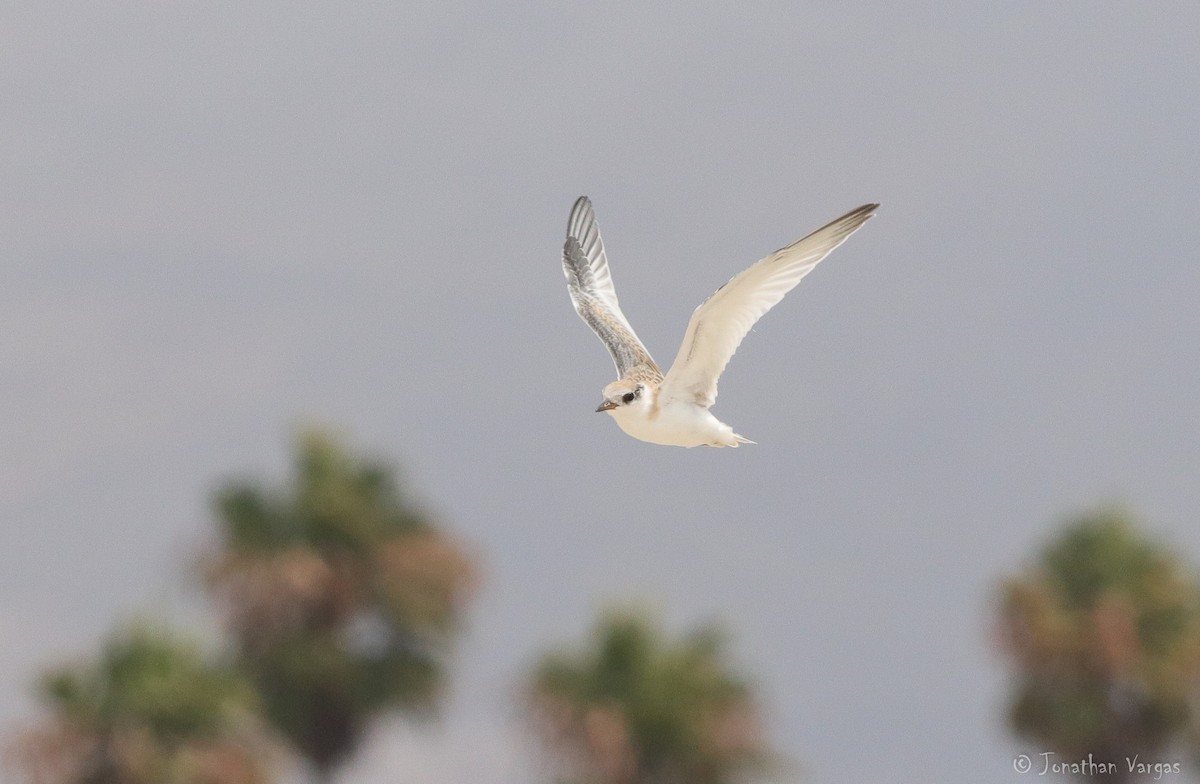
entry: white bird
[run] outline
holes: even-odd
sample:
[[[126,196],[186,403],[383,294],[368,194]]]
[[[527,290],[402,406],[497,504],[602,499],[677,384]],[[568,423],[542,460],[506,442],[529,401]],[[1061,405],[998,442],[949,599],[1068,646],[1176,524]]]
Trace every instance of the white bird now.
[[[563,253],[563,267],[574,308],[608,348],[620,378],[603,388],[603,402],[595,411],[609,413],[629,436],[655,444],[682,446],[736,446],[750,442],[709,412],[717,397],[717,380],[751,327],[814,267],[870,218],[879,205],[866,204],[762,259],[723,285],[693,312],[675,360],[665,377],[639,339],[619,307],[597,221],[590,201],[585,195],[576,201],[570,215]]]

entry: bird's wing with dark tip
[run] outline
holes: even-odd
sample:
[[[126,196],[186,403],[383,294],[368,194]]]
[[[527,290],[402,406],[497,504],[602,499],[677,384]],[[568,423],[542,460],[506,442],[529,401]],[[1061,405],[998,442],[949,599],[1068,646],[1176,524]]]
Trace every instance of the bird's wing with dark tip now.
[[[824,258],[868,220],[879,205],[867,203],[756,263],[726,283],[695,310],[689,322],[682,345],[660,388],[660,400],[680,399],[710,407],[717,397],[717,381],[743,339],[754,324]]]
[[[590,200],[581,196],[575,203],[570,215],[566,240],[563,251],[563,267],[571,299],[576,311],[607,347],[614,360],[619,376],[625,378],[631,371],[650,369],[661,378],[661,373],[651,356],[637,337],[619,307],[598,226]]]

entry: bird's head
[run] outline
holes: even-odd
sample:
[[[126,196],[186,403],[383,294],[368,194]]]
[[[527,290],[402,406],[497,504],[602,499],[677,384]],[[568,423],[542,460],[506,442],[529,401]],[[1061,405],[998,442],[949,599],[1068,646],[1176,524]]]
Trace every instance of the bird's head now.
[[[647,408],[652,404],[652,391],[643,383],[624,380],[618,380],[607,385],[603,391],[603,402],[596,410],[596,412],[613,412],[620,409]]]

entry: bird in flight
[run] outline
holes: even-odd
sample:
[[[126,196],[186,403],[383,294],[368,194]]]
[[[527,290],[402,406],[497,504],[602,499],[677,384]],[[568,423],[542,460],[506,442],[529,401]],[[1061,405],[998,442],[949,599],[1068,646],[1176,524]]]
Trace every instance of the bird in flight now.
[[[603,388],[603,401],[596,411],[609,413],[625,433],[640,440],[660,445],[732,447],[751,442],[709,412],[717,397],[717,380],[751,327],[814,267],[872,216],[878,204],[866,204],[762,259],[724,284],[693,312],[674,362],[665,377],[633,330],[619,307],[596,217],[590,200],[585,195],[576,201],[570,214],[563,254],[563,268],[574,309],[608,348],[620,378]]]

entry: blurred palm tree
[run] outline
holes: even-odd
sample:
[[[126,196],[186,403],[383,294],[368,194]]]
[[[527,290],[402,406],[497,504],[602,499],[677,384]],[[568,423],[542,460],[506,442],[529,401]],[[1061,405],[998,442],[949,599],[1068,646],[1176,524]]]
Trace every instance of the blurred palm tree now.
[[[383,466],[351,456],[338,442],[319,432],[308,432],[298,441],[294,485],[281,493],[238,482],[223,488],[215,498],[221,545],[206,561],[205,580],[236,641],[242,667],[249,674],[262,699],[267,717],[311,763],[317,780],[329,780],[333,770],[355,750],[371,720],[386,709],[424,712],[435,705],[454,634],[474,582],[475,567],[462,549],[405,500]]]
[[[40,691],[51,712],[43,724],[18,735],[8,754],[12,767],[31,784],[264,784],[272,780],[265,761],[268,751],[253,710],[255,702],[252,688],[231,667],[207,662],[195,645],[162,630],[141,624],[112,637],[95,663],[58,669],[45,675]]]
[[[678,641],[666,640],[648,619],[636,613],[612,613],[600,621],[584,651],[547,655],[534,670],[527,685],[530,714],[562,772],[562,781],[583,784],[721,784],[738,780],[746,773],[764,770],[771,758],[750,686],[730,671],[725,659],[722,635],[713,627],[699,628]]]
[[[1002,584],[1000,615],[1003,646],[1015,667],[1015,688],[1007,719],[1014,731],[1068,760],[1092,759],[1116,764],[1115,774],[1104,777],[1115,782],[1132,778],[1126,758],[1157,761],[1157,755],[1186,738],[1195,725],[1193,710],[1200,681],[1200,593],[1193,573],[1166,548],[1142,536],[1127,513],[1108,511],[1079,517],[1043,551],[1034,565]]]

